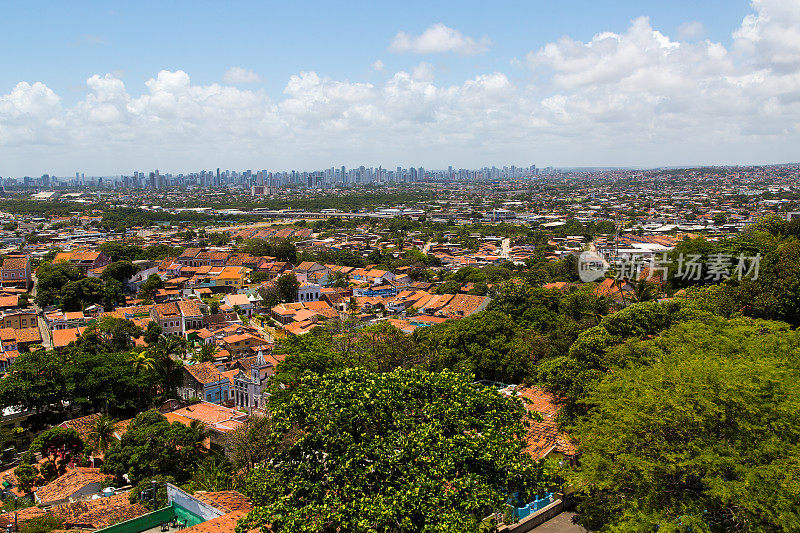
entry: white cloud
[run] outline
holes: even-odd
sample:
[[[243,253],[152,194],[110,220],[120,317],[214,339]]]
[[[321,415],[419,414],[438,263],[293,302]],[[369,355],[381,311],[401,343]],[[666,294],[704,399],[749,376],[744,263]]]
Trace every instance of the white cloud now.
[[[244,89],[230,83],[197,85],[185,71],[161,71],[142,86],[128,86],[115,74],[95,75],[86,80],[87,95],[76,104],[65,105],[60,96],[43,83],[20,82],[0,98],[0,146],[2,173],[70,173],[89,166],[99,172],[130,172],[151,167],[184,170],[228,165],[233,168],[311,168],[338,163],[397,163],[444,167],[450,164],[482,166],[507,161],[576,165],[613,164],[646,165],[709,163],[737,163],[796,160],[800,137],[800,57],[794,54],[800,10],[784,10],[781,3],[761,0],[735,33],[732,47],[705,40],[688,42],[657,31],[646,18],[635,19],[623,33],[600,32],[587,41],[565,38],[532,51],[525,58],[535,77],[535,85],[500,72],[481,73],[451,85],[434,80],[434,67],[427,62],[390,74],[378,84],[341,80],[306,71],[290,76],[281,95],[273,100],[264,90]]]
[[[472,55],[487,52],[492,42],[486,37],[476,40],[471,37],[464,35],[457,30],[440,23],[429,26],[421,35],[413,35],[402,32],[397,33],[390,43],[389,50],[395,53],[433,54],[438,53],[453,52],[463,55]]]
[[[740,51],[752,57],[755,65],[785,72],[796,72],[800,65],[800,0],[752,0],[752,6],[757,13],[746,16],[740,29],[734,33],[735,47]]]
[[[381,72],[385,70],[385,66],[384,62],[379,59],[372,63],[371,68],[376,71]]]
[[[420,62],[412,71],[412,76],[415,80],[422,81],[433,81],[434,77],[434,69],[433,65],[427,62]]]
[[[232,84],[245,84],[260,82],[260,76],[253,71],[242,67],[234,66],[227,70],[224,75],[224,82]]]
[[[680,25],[678,29],[678,38],[682,39],[691,40],[702,37],[706,33],[706,29],[703,23],[698,21],[690,21]]]

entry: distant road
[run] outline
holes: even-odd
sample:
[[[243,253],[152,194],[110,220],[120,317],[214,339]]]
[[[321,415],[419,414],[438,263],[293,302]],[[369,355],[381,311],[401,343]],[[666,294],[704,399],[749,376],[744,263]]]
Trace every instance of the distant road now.
[[[501,243],[501,249],[500,256],[505,259],[509,260],[511,259],[510,255],[511,239],[509,238],[504,238]]]
[[[41,308],[33,302],[33,298],[35,298],[37,290],[38,281],[36,278],[35,273],[32,273],[33,286],[30,292],[32,299],[31,298],[33,308],[37,314],[37,321],[42,341],[42,345],[45,349],[49,349],[53,347],[50,331],[48,327]]]

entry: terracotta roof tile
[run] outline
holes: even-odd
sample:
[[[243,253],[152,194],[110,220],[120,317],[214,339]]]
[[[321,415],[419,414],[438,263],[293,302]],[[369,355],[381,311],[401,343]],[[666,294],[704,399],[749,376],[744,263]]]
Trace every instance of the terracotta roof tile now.
[[[559,431],[557,425],[557,418],[560,407],[553,395],[537,387],[526,387],[517,389],[518,394],[523,397],[526,409],[541,414],[542,421],[530,421],[526,437],[527,444],[525,451],[537,459],[543,458],[552,451],[558,452],[571,457],[577,453],[576,445],[567,435]]]
[[[252,509],[252,505],[247,497],[236,491],[219,491],[217,492],[198,492],[194,494],[196,498],[216,508],[225,513],[229,513],[235,511],[248,511]]]
[[[112,476],[101,474],[99,469],[95,468],[85,468],[79,467],[68,471],[43,487],[36,491],[36,495],[40,502],[45,504],[66,499],[82,488],[91,483],[101,483],[112,478]]]
[[[50,510],[53,514],[63,517],[67,528],[101,529],[120,522],[136,518],[150,512],[147,508],[138,503],[129,503],[129,494],[123,493],[111,497],[68,503],[55,507]]]
[[[235,511],[196,525],[183,530],[184,533],[232,533],[235,531],[238,521],[246,515],[249,511],[243,510]]]
[[[184,367],[189,374],[197,381],[204,384],[220,381],[220,372],[212,362],[204,362],[199,364],[189,365],[185,365]]]

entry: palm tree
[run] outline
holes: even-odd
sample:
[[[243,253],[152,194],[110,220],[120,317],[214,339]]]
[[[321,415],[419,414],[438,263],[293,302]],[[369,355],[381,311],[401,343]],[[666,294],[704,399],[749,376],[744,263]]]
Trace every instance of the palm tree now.
[[[146,352],[141,352],[133,351],[129,353],[129,360],[136,374],[155,370],[156,363],[152,356]]]
[[[162,335],[158,344],[160,349],[167,355],[171,357],[176,357],[182,360],[186,353],[186,340],[182,337],[171,335]]]
[[[355,297],[351,297],[348,302],[347,307],[348,313],[354,315],[358,313],[360,307]]]
[[[186,351],[186,341],[182,338],[175,336],[170,336],[162,335],[158,342],[152,350],[152,355],[156,363],[156,369],[163,384],[165,394],[169,395],[173,390],[173,384],[176,372],[182,364],[182,359],[185,355]]]
[[[200,350],[195,352],[193,355],[194,360],[199,363],[212,361],[214,357],[218,350],[217,344],[209,344],[203,343],[200,348]]]
[[[96,452],[105,453],[108,449],[111,443],[115,438],[114,434],[116,430],[118,421],[107,415],[100,415],[95,421],[88,435],[88,441],[93,447]]]
[[[654,283],[649,282],[647,279],[639,279],[634,284],[634,288],[633,299],[637,302],[643,302],[650,301],[656,298],[657,294],[657,289]]]
[[[209,435],[206,425],[202,422],[198,420],[192,420],[189,425],[189,428],[195,432],[196,436],[195,447],[199,449],[205,449],[205,441]]]

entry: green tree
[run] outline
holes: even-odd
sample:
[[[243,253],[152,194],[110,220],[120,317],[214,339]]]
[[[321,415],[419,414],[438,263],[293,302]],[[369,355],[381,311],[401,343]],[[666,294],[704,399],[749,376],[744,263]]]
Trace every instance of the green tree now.
[[[81,310],[92,304],[99,303],[110,294],[104,293],[103,286],[103,282],[97,278],[84,278],[68,282],[60,290],[61,307],[68,311]]]
[[[64,528],[65,518],[56,515],[52,513],[46,513],[46,514],[25,521],[23,525],[19,529],[19,533],[49,533],[55,530],[62,529]]]
[[[116,438],[114,434],[117,430],[118,420],[106,415],[102,415],[94,421],[88,435],[88,442],[94,451],[101,453],[105,453]]]
[[[138,414],[130,423],[119,441],[112,442],[106,455],[101,471],[119,476],[127,474],[132,483],[136,484],[141,480],[156,474],[173,477],[180,483],[187,481],[198,464],[202,461],[204,453],[199,453],[195,446],[198,436],[193,429],[179,422],[171,423],[155,409]]]
[[[144,333],[144,339],[148,346],[154,345],[158,342],[161,337],[162,333],[162,328],[154,321],[150,321]]]
[[[119,261],[116,261],[108,265],[103,271],[100,278],[105,281],[112,279],[119,281],[120,283],[124,283],[136,274],[140,269],[130,261],[126,260]]]
[[[515,348],[515,339],[519,330],[508,316],[496,311],[487,311],[459,320],[452,320],[430,328],[419,328],[414,334],[414,338],[423,354],[422,358],[431,370],[449,369],[472,374],[478,378],[517,384],[529,374],[532,361],[524,354],[520,354]]]
[[[142,298],[146,298],[152,300],[155,298],[156,292],[164,287],[163,281],[159,275],[154,273],[150,275],[140,287],[139,296]]]
[[[267,463],[255,467],[246,484],[255,508],[236,529],[243,532],[270,524],[272,531],[477,531],[483,518],[502,507],[513,492],[532,494],[548,484],[541,470],[523,450],[523,409],[519,400],[503,396],[493,389],[474,386],[470,377],[447,372],[437,374],[401,370],[377,375],[361,369],[349,369],[339,373],[306,377],[287,399],[271,407],[273,418],[269,436],[263,444],[269,455]]]
[[[215,356],[218,351],[218,348],[216,344],[209,344],[203,343],[199,350],[194,352],[193,357],[194,360],[199,363],[213,361]]]
[[[273,283],[271,285],[259,288],[258,291],[258,295],[261,297],[263,306],[267,309],[270,309],[280,303],[280,295],[277,289]]]
[[[163,395],[170,396],[173,392],[180,378],[182,364],[181,359],[185,356],[187,347],[186,340],[180,337],[162,335],[154,347],[148,349],[155,363],[156,370]]]
[[[23,353],[16,359],[10,372],[7,373],[4,379],[0,379],[0,402],[5,406],[18,406],[39,412],[51,407],[59,410],[63,409],[63,402],[67,395],[66,383],[62,371],[62,360],[52,353],[41,350]]]
[[[34,487],[35,487],[39,484],[40,474],[37,467],[28,463],[23,463],[14,469],[14,475],[17,479],[17,483],[20,489],[21,490],[26,493],[30,493]]]
[[[83,452],[85,445],[83,441],[75,429],[69,428],[53,427],[38,435],[31,444],[29,451],[33,453],[40,453],[43,458],[53,463],[58,459],[62,467],[74,459],[78,459]]]
[[[292,302],[296,300],[297,294],[300,285],[294,274],[288,273],[290,274],[282,274],[277,280],[275,285],[281,302]]]
[[[270,276],[268,272],[258,271],[252,271],[249,275],[251,283],[261,283],[270,279]]]
[[[75,282],[85,277],[81,271],[64,262],[53,264],[49,262],[42,262],[36,270],[36,292],[35,303],[41,307],[45,307],[52,304],[60,296],[62,288],[70,282]]]
[[[173,476],[155,475],[141,479],[128,494],[128,499],[130,503],[139,503],[151,510],[162,509],[168,505],[167,489],[166,483],[174,484],[178,483]],[[155,494],[152,492],[155,488]]]
[[[189,482],[185,485],[185,489],[191,492],[200,491],[212,492],[230,490],[234,488],[234,474],[231,462],[227,460],[224,456],[216,455],[208,455],[202,463],[195,469]]]
[[[451,280],[439,285],[436,289],[436,294],[457,294],[460,292],[461,284],[457,281]]]
[[[690,303],[678,301],[665,303],[648,302],[631,305],[616,313],[606,316],[597,326],[584,330],[569,347],[567,354],[544,359],[537,364],[535,371],[537,381],[548,390],[563,399],[562,422],[584,414],[588,408],[588,392],[592,386],[610,372],[635,364],[642,364],[648,356],[635,349],[635,345],[628,345],[627,342],[656,335],[673,325],[688,320],[712,320],[711,314],[698,309]]]
[[[248,471],[269,458],[269,451],[264,445],[271,432],[271,418],[264,416],[258,416],[254,415],[225,435],[224,444],[227,456],[231,458],[234,466],[238,470]]]
[[[153,388],[149,376],[138,373],[130,366],[128,353],[109,351],[110,346],[96,332],[88,331],[64,352],[64,363],[61,371],[67,387],[67,396],[72,408],[82,408],[89,412],[105,411],[117,415],[131,415],[141,406],[143,401],[149,401],[153,393]]]
[[[122,318],[108,317],[104,317],[99,320],[98,329],[102,335],[110,341],[110,347],[115,351],[123,351],[128,350],[134,346],[134,339],[141,337],[143,333],[142,329],[131,321]]]
[[[592,409],[577,431],[582,453],[580,478],[586,491],[580,509],[584,523],[593,530],[626,531],[800,531],[800,386],[800,335],[783,324],[739,319],[729,322],[719,319],[713,323],[687,322],[674,327],[658,338],[638,343],[638,350],[646,352],[653,365],[637,365],[608,374],[591,392]]]

